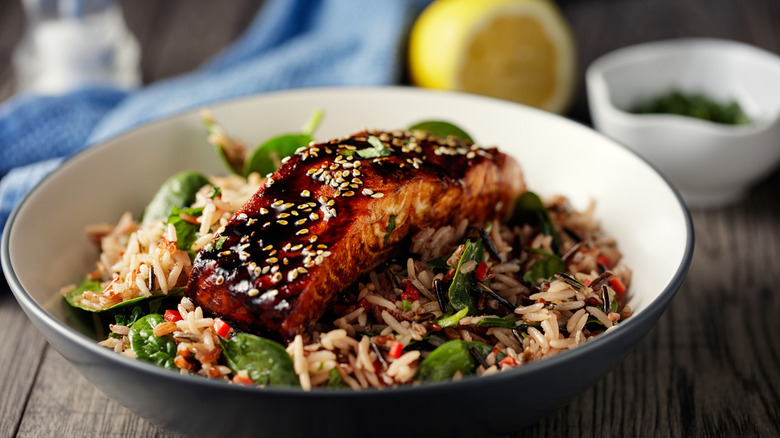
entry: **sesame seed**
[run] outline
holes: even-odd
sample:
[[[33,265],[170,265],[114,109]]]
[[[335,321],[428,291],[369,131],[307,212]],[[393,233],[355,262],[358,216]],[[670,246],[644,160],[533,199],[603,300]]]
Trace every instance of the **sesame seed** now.
[[[294,206],[294,204],[287,202],[289,203],[285,203],[283,206],[284,209],[289,209],[289,208]]]
[[[323,244],[319,244],[317,247],[317,248],[322,249],[327,249],[327,245]]]
[[[295,223],[295,225],[301,225],[305,223],[307,219],[305,218],[304,218],[297,220]]]
[[[249,217],[244,213],[240,213],[237,215],[237,219],[241,220],[245,220]]]
[[[290,270],[288,274],[288,281],[291,282],[295,280],[298,276],[298,274],[297,270]]]
[[[232,252],[230,250],[226,250],[221,252],[218,254],[225,256],[230,255]]]
[[[278,262],[278,258],[274,257],[268,257],[270,258],[266,259],[266,263],[271,264],[277,263]]]
[[[269,227],[272,224],[269,222],[265,222],[267,223],[264,223],[262,227],[265,228]]]
[[[322,203],[326,203],[328,202],[328,198],[326,197],[322,197],[322,196],[317,199]]]
[[[224,278],[221,274],[218,278],[217,276],[216,282],[215,280],[216,285],[220,285],[223,284],[225,279]]]
[[[300,196],[304,197],[308,197],[311,196],[311,192],[308,190],[303,190],[300,195]]]
[[[299,216],[299,215],[298,211],[294,210],[291,210],[291,214],[294,216]]]
[[[309,240],[309,241],[313,243],[317,241],[318,237],[317,235],[312,235]]]
[[[266,185],[269,186],[273,185],[275,182],[276,181],[272,178],[268,177],[266,181]]]
[[[268,210],[266,208],[262,208],[262,206],[259,210],[259,213],[262,215],[264,215],[268,213]]]
[[[335,201],[333,200],[329,200],[327,203],[327,205],[332,207],[335,203]]]
[[[379,192],[380,193],[374,193],[372,196],[371,194],[372,198],[381,198],[385,195],[383,193]]]
[[[306,268],[310,268],[314,266],[316,264],[313,261],[309,260],[304,263],[304,265]]]
[[[284,220],[277,220],[277,223],[281,225],[287,225],[288,223],[288,221]]]
[[[334,217],[337,217],[337,213],[335,208],[331,208],[329,211],[330,215]]]
[[[280,272],[275,272],[271,278],[271,281],[275,283],[280,281],[282,278],[282,273]]]
[[[261,275],[262,273],[262,271],[260,267],[255,267],[253,270],[254,275],[257,276]],[[267,265],[266,268],[268,268]]]
[[[277,252],[276,248],[275,250],[274,248],[271,252],[270,250],[269,256],[274,256]]]
[[[283,260],[282,260],[284,265],[288,265],[289,263],[289,262],[288,258],[283,258]]]
[[[250,218],[249,220],[248,218],[247,225],[249,225],[250,226],[255,224],[257,221],[258,220],[254,218]]]
[[[289,251],[291,249],[292,245],[291,243],[287,243],[282,249],[285,251]]]
[[[272,289],[274,290],[270,290],[264,293],[261,297],[262,300],[267,300],[271,299],[277,295],[279,291],[276,289]]]
[[[309,230],[304,228],[296,232],[296,235],[303,235],[308,234]]]
[[[315,257],[314,262],[318,265],[322,264],[324,260],[322,256],[320,255],[319,255]]]
[[[374,193],[373,190],[366,188],[364,188],[361,193],[364,195],[372,195]]]
[[[472,159],[475,158],[476,155],[475,152],[471,151],[467,153],[466,156],[468,159]]]
[[[311,213],[309,216],[310,220],[315,221],[319,219],[319,215],[316,213]]]
[[[260,291],[258,289],[254,288],[252,289],[250,289],[248,293],[248,296],[253,297],[258,295]]]
[[[347,197],[351,197],[355,195],[354,191],[351,191],[351,190],[344,193],[343,192],[343,196]]]
[[[279,266],[277,265],[275,265],[271,267],[270,271],[271,273],[275,273],[278,272],[279,268]]]
[[[267,265],[263,267],[262,272],[263,275],[268,273],[270,269],[270,266],[267,266]]]
[[[276,200],[273,204],[272,202],[272,206],[279,206],[283,204],[285,202],[281,200]]]
[[[279,215],[279,218],[286,218],[290,216],[290,214],[285,212]]]
[[[298,244],[292,247],[291,246],[291,251],[299,251],[303,248],[303,244]]]

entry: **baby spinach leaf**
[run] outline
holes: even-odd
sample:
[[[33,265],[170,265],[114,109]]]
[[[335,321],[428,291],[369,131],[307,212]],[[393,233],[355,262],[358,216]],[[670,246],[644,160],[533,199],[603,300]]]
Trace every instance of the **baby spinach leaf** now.
[[[526,247],[525,250],[537,253],[545,256],[535,261],[528,270],[524,273],[523,278],[528,281],[534,284],[539,284],[541,280],[547,279],[551,277],[556,273],[565,271],[565,262],[558,256],[538,249]]]
[[[300,381],[294,370],[293,361],[283,346],[274,341],[245,333],[241,333],[227,340],[220,339],[224,357],[228,366],[235,372],[246,369],[254,384],[298,386]]]
[[[381,140],[375,136],[371,135],[368,138],[368,142],[371,146],[371,147],[355,151],[356,154],[363,158],[374,158],[388,156],[391,154],[391,151],[385,147]]]
[[[189,251],[193,243],[198,239],[198,231],[201,225],[193,223],[182,218],[180,214],[184,214],[196,217],[200,216],[202,214],[203,208],[192,208],[180,210],[175,206],[168,218],[167,223],[173,225],[176,231],[177,239],[177,248],[181,250]],[[194,258],[194,254],[190,254],[190,259]]]
[[[340,388],[344,386],[343,380],[339,374],[336,368],[334,368],[329,371],[329,376],[328,380],[325,385],[326,388]]]
[[[459,261],[451,284],[449,288],[448,295],[450,302],[454,309],[459,310],[466,308],[476,309],[476,297],[471,292],[475,287],[476,280],[473,273],[462,274],[460,271],[464,262],[472,260],[479,262],[483,260],[484,256],[484,251],[481,239],[472,242],[469,240],[466,241],[464,250]]]
[[[527,191],[516,199],[511,223],[516,224],[520,224],[527,223],[540,229],[543,234],[548,235],[552,237],[551,248],[555,254],[559,254],[560,248],[560,241],[547,209],[540,197],[533,192]]]
[[[161,367],[169,369],[177,369],[174,360],[177,354],[177,350],[175,341],[171,335],[167,335],[160,337],[155,336],[153,332],[155,327],[165,320],[161,314],[149,314],[136,321],[130,328],[129,336],[131,347],[135,354],[137,359],[152,363]]]
[[[473,139],[463,130],[457,126],[451,123],[443,121],[424,121],[415,124],[409,127],[409,130],[418,130],[423,131],[435,136],[445,139],[449,136],[452,136],[462,140],[473,142]]]
[[[277,163],[286,157],[294,154],[299,148],[307,146],[313,141],[313,135],[321,120],[323,115],[322,110],[317,110],[307,122],[304,126],[301,133],[294,133],[277,136],[268,140],[255,149],[243,168],[243,175],[246,176],[253,172],[257,172],[262,175],[266,175],[272,173],[277,170]]]
[[[489,345],[481,342],[457,340],[451,340],[439,346],[427,357],[421,362],[416,375],[416,378],[423,381],[432,382],[446,381],[451,379],[458,370],[463,376],[472,375],[476,370],[478,364],[469,351],[472,346],[478,353],[484,357],[488,355],[493,348]]]
[[[262,175],[266,175],[274,172],[277,168],[277,163],[287,156],[294,154],[297,149],[307,146],[313,140],[311,136],[307,134],[289,134],[272,138],[258,147],[247,161],[242,175],[247,176],[253,172],[257,172]]]
[[[243,169],[246,158],[246,147],[238,141],[227,134],[224,128],[214,120],[210,112],[204,111],[201,115],[204,124],[209,134],[208,141],[214,146],[218,156],[220,157],[228,169],[233,173],[240,175]]]
[[[113,312],[117,312],[135,305],[153,300],[154,299],[170,297],[180,297],[184,295],[185,287],[178,287],[170,289],[166,295],[160,290],[153,291],[151,296],[145,297],[136,297],[103,309],[97,309],[86,306],[75,299],[87,291],[91,291],[97,293],[101,293],[102,289],[99,281],[95,281],[85,277],[81,284],[76,287],[76,289],[65,295],[65,301],[72,306],[92,313]]]
[[[183,171],[172,176],[162,184],[146,208],[142,217],[142,224],[147,225],[159,219],[167,219],[174,207],[181,209],[189,207],[195,200],[195,196],[199,189],[205,185],[210,184],[209,180],[201,174],[193,171]]]

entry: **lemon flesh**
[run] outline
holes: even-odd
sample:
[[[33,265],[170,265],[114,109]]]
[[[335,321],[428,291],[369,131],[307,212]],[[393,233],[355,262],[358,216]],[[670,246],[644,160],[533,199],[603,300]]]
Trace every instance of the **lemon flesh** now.
[[[568,25],[555,6],[547,0],[436,0],[420,15],[410,34],[409,53],[410,76],[413,84],[424,87],[475,93],[518,102],[561,114],[568,108],[574,91],[576,66],[574,42]]]

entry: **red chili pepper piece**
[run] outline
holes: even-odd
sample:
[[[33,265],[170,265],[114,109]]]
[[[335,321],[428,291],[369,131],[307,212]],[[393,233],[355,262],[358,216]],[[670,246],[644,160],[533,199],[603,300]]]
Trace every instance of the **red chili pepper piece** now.
[[[508,365],[512,366],[516,366],[516,362],[512,356],[507,355],[500,361],[499,362],[499,366]]]
[[[224,338],[230,333],[231,327],[225,322],[220,318],[215,318],[213,322],[212,326],[216,334]]]
[[[389,351],[389,355],[394,358],[396,359],[400,357],[402,353],[403,347],[403,346],[400,342],[396,341],[394,341]]]
[[[478,281],[484,281],[485,278],[487,274],[488,268],[485,262],[481,260],[475,271],[475,276]]]
[[[363,308],[367,310],[369,310],[372,306],[365,297],[358,302],[358,306]]]
[[[597,262],[603,265],[608,269],[611,269],[612,267],[610,259],[604,254],[600,254],[596,259]]]
[[[584,279],[582,283],[583,283],[584,286],[589,287],[592,282],[592,280],[588,279]]]
[[[405,290],[401,294],[402,300],[406,300],[410,302],[414,301],[419,300],[419,294],[417,290],[410,280],[406,284]]]
[[[244,377],[238,375],[234,375],[232,379],[233,384],[238,384],[252,386],[253,382],[250,378]]]
[[[615,277],[608,281],[612,287],[615,291],[615,292],[619,294],[623,294],[626,290],[627,289],[625,285],[620,278],[616,277]]]
[[[180,314],[177,310],[170,310],[170,309],[165,311],[164,315],[164,319],[169,322],[175,322],[183,319]]]

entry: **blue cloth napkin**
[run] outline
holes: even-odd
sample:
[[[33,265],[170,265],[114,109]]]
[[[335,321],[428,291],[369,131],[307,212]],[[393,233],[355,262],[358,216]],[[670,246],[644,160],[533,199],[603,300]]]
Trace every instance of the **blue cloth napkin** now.
[[[267,0],[255,19],[241,37],[195,71],[129,92],[102,87],[85,88],[60,96],[16,95],[0,107],[0,229],[4,225],[10,212],[27,191],[61,163],[63,159],[82,149],[146,122],[222,100],[272,90],[307,87],[355,85],[383,85],[399,83],[403,75],[405,44],[410,25],[429,0]]]

